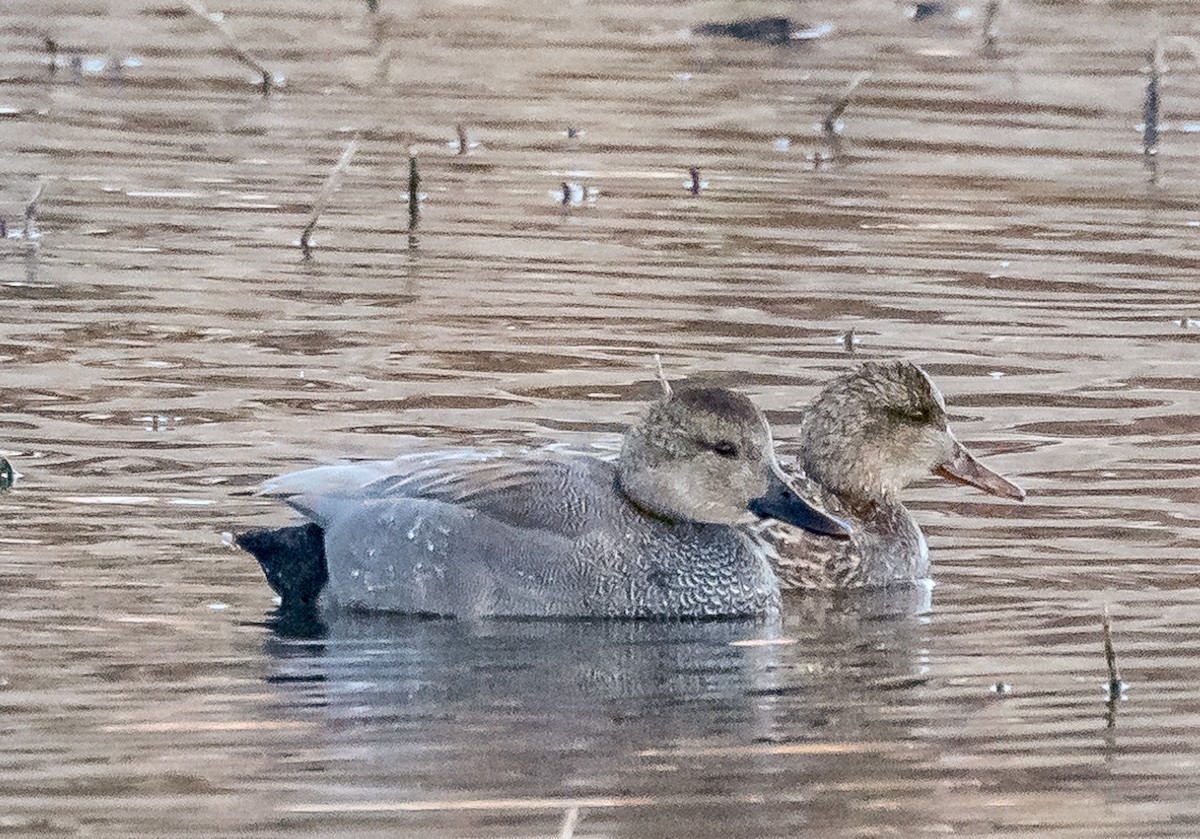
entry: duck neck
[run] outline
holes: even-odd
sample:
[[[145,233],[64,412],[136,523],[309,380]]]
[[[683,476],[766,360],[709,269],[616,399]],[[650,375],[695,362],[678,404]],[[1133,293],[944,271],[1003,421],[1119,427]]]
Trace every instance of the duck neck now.
[[[618,469],[614,477],[613,487],[615,492],[622,496],[631,507],[644,517],[656,521],[672,526],[679,524],[677,520],[661,512],[650,508],[641,503],[635,495],[627,491],[622,479],[621,471]]]

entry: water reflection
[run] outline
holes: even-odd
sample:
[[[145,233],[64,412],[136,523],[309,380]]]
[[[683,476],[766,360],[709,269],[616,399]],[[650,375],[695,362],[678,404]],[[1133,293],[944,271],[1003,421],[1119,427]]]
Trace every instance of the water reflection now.
[[[319,742],[308,743],[308,751],[324,756],[322,772],[335,779],[354,762],[355,786],[306,784],[286,810],[299,816],[405,814],[397,823],[410,830],[430,823],[428,813],[445,829],[475,801],[482,810],[524,809],[524,819],[545,823],[574,802],[591,807],[587,819],[616,835],[657,835],[678,808],[714,809],[688,831],[703,836],[759,836],[770,819],[751,817],[738,804],[763,794],[763,771],[778,776],[772,785],[825,782],[867,759],[889,763],[902,757],[895,745],[912,735],[876,712],[880,705],[913,702],[912,690],[924,682],[923,592],[904,592],[876,601],[801,602],[785,623],[736,622],[438,621],[344,614],[331,618],[318,638],[296,639],[294,625],[277,624],[265,650],[274,663],[266,680],[274,692],[278,719],[318,719]],[[637,813],[604,815],[608,807]]]

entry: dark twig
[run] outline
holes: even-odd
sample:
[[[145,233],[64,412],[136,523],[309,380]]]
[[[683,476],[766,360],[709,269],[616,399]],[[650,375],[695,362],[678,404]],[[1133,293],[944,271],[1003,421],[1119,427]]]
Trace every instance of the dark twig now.
[[[229,48],[239,60],[261,75],[261,92],[263,96],[268,96],[271,90],[273,77],[270,71],[255,57],[240,45],[233,34],[219,17],[210,13],[204,5],[197,0],[186,0],[186,4],[192,12],[212,25],[223,38]]]
[[[1103,614],[1103,627],[1104,649],[1109,678],[1108,687],[1110,698],[1120,698],[1124,685],[1120,677],[1115,651],[1112,639],[1111,621],[1106,604]]]
[[[53,77],[56,75],[58,67],[58,53],[59,51],[57,41],[49,36],[44,39],[44,46],[49,58],[49,76]]]
[[[346,170],[357,150],[358,141],[356,137],[349,142],[335,166],[328,176],[313,203],[308,221],[302,232],[299,244],[305,259],[309,259],[311,255],[311,235],[319,217],[324,210],[329,200],[338,187],[342,173]]]
[[[408,195],[409,207],[409,230],[415,230],[419,222],[420,212],[420,188],[421,182],[416,155],[410,157],[409,166]]]
[[[1162,68],[1162,44],[1156,39],[1148,54],[1148,78],[1143,107],[1143,147],[1144,157],[1148,165],[1152,165],[1158,151],[1160,99],[1160,79]]]
[[[699,167],[691,167],[689,170],[690,182],[689,189],[692,196],[697,196],[700,194],[702,186]]]
[[[458,145],[457,154],[462,155],[467,154],[469,146],[468,136],[465,128],[461,122],[456,125],[456,130]]]

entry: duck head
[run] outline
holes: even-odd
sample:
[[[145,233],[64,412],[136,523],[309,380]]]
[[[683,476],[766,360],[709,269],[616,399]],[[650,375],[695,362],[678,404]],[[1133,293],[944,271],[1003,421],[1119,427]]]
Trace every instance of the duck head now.
[[[753,516],[778,519],[818,534],[849,538],[848,525],[815,509],[791,490],[775,458],[770,430],[762,413],[745,396],[719,387],[680,388],[650,407],[644,418],[627,432],[618,464],[619,483],[623,492],[640,508],[665,520],[734,524]]]
[[[948,425],[944,400],[938,388],[921,368],[910,362],[866,362],[852,372],[832,381],[805,411],[800,430],[800,461],[807,475],[842,498],[854,502],[895,501],[901,489],[932,472],[998,496],[1021,500],[1026,493],[1018,486],[981,464],[956,438]]]

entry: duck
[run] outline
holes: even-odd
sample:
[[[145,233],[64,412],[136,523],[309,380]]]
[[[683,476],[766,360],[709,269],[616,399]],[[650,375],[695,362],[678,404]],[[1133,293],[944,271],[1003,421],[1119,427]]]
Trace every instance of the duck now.
[[[780,590],[762,542],[743,524],[769,518],[832,541],[849,539],[849,526],[796,495],[779,465],[765,416],[746,396],[723,387],[682,387],[663,395],[626,433],[616,463],[582,454],[547,450],[501,453],[464,448],[404,454],[392,460],[314,467],[267,480],[260,493],[288,504],[305,519],[299,524],[240,533],[235,541],[257,559],[284,608],[386,612],[461,618],[513,617],[654,619],[768,617],[779,612]]]
[[[758,525],[783,592],[822,589],[883,588],[922,583],[931,579],[928,544],[916,520],[899,499],[904,488],[931,474],[1005,498],[1022,501],[1026,492],[1019,486],[981,463],[955,436],[948,423],[944,396],[925,370],[908,360],[869,361],[828,383],[802,413],[792,458],[785,465],[792,488],[816,507],[851,525],[850,539],[837,541],[808,533],[776,521]]]

